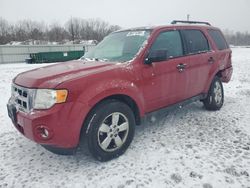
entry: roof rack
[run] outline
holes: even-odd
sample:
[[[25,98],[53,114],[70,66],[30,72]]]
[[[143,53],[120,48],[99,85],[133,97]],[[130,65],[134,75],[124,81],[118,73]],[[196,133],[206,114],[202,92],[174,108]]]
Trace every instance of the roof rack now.
[[[211,24],[207,22],[194,21],[190,21],[178,20],[174,20],[170,23],[173,24],[182,23],[195,24],[203,24],[211,26]]]

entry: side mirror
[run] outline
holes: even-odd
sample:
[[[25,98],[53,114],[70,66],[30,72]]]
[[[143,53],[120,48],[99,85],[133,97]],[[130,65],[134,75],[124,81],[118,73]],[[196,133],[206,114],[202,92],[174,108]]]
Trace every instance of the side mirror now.
[[[167,50],[152,50],[154,51],[150,51],[144,63],[147,64],[152,64],[154,62],[158,62],[163,61],[167,59]]]

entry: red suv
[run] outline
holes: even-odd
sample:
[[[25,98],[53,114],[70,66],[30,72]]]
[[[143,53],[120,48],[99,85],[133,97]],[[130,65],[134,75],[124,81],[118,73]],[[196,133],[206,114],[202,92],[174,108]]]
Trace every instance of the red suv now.
[[[79,60],[39,68],[19,74],[13,80],[11,97],[7,105],[9,115],[17,129],[26,137],[42,145],[49,150],[56,153],[67,154],[75,150],[80,143],[87,142],[89,150],[95,158],[101,161],[106,161],[123,154],[130,144],[134,135],[135,125],[140,124],[143,119],[152,112],[172,106],[181,105],[189,101],[199,100],[203,102],[206,109],[211,110],[218,110],[223,106],[224,96],[222,82],[229,82],[232,74],[231,51],[220,30],[205,22],[195,22],[175,21],[171,25],[167,26],[137,28],[117,31],[109,35],[92,50],[88,52]],[[183,26],[177,23],[179,22],[184,22]]]

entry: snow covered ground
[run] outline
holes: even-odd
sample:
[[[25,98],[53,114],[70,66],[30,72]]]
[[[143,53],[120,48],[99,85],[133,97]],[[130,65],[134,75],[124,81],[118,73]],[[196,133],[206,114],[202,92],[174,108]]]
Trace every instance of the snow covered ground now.
[[[201,103],[197,102],[171,112],[156,122],[137,127],[134,140],[125,154],[119,158],[105,163],[97,162],[88,154],[79,152],[74,156],[61,156],[50,153],[40,146],[27,139],[15,130],[7,115],[6,104],[10,94],[10,84],[13,77],[20,72],[45,65],[16,64],[12,65],[0,65],[0,164],[0,187],[82,187],[158,187],[201,187],[205,188],[240,187],[250,187],[250,63],[250,48],[234,48],[233,55],[234,74],[231,82],[224,85],[225,93],[225,104],[219,112],[208,112],[203,108]]]

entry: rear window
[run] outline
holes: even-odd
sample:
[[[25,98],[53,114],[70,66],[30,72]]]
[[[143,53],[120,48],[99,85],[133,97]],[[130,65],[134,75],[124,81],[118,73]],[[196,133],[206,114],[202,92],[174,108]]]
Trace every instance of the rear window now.
[[[203,33],[199,30],[183,30],[182,32],[184,36],[185,41],[187,45],[187,53],[190,54],[195,54],[205,52],[210,50],[210,48],[207,40]]]
[[[208,30],[208,32],[211,37],[215,43],[218,49],[221,50],[228,49],[228,46],[226,41],[223,36],[221,32],[217,30]]]

